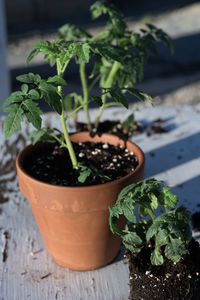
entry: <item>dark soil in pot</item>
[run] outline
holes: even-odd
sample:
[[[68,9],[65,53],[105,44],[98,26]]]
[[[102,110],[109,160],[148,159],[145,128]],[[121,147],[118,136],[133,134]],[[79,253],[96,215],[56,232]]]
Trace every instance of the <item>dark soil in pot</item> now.
[[[119,137],[119,138],[127,140],[128,139],[133,135],[137,133],[141,133],[143,130],[141,123],[135,121],[135,122],[130,125],[123,127],[121,122],[118,119],[117,121],[111,120],[106,120],[104,121],[99,123],[98,130],[96,130],[92,133],[94,134],[99,133],[97,134],[108,133],[113,134]],[[76,125],[77,132],[86,131],[88,130],[87,125],[86,123],[78,122]]]
[[[115,146],[105,143],[97,143],[88,142],[84,143],[73,143],[74,148],[78,161],[83,165],[94,168],[92,175],[88,177],[84,183],[79,183],[78,178],[81,171],[73,169],[67,149],[61,148],[57,145],[52,143],[40,143],[34,146],[34,151],[26,159],[24,165],[24,170],[31,176],[41,181],[55,185],[66,186],[90,185],[101,184],[118,179],[134,171],[138,164],[137,158],[133,152],[129,152],[125,147],[119,146]]]
[[[200,300],[200,247],[197,241],[192,240],[189,245],[189,254],[185,255],[183,260],[177,263],[167,260],[165,262],[162,266],[152,266],[150,262],[150,249],[148,248],[143,249],[139,254],[133,254],[130,252],[125,253],[129,262],[130,280],[130,296],[129,300],[146,300],[159,299],[166,300]]]

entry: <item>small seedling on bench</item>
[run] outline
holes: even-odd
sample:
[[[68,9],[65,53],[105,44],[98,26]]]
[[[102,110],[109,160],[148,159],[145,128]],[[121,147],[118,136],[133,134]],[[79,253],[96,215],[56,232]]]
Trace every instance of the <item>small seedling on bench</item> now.
[[[190,212],[185,208],[183,206],[177,207],[178,199],[176,195],[171,192],[169,187],[162,182],[152,178],[126,187],[122,190],[114,207],[110,209],[110,227],[113,233],[117,233],[121,236],[123,243],[127,249],[134,253],[138,253],[145,247],[149,247],[151,250],[150,260],[152,265],[162,265],[166,258],[174,262],[178,263],[188,251],[188,245],[192,238],[192,235],[189,223],[190,219]],[[124,230],[120,230],[116,224],[121,214],[129,221]],[[156,217],[159,211],[163,211],[160,215]]]

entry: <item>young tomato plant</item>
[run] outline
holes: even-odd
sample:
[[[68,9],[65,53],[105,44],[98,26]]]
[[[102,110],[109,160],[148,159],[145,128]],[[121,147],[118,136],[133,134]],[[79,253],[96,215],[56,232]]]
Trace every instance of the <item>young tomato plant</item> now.
[[[94,43],[101,43],[105,45],[116,46],[112,48],[112,54],[109,49],[103,48],[103,54],[101,48],[95,55],[95,61],[93,70],[89,78],[92,82],[88,85],[84,62],[80,64],[80,76],[83,89],[83,96],[75,94],[68,95],[66,99],[74,100],[75,107],[79,101],[80,106],[84,101],[84,108],[88,125],[88,129],[91,130],[92,126],[91,120],[88,108],[89,106],[89,97],[93,92],[93,87],[98,84],[101,91],[101,96],[95,96],[101,105],[94,121],[94,127],[97,128],[104,109],[107,107],[115,105],[123,105],[128,108],[128,102],[125,96],[127,92],[133,95],[141,101],[147,99],[151,102],[152,100],[150,96],[134,88],[135,82],[143,80],[144,67],[149,57],[150,52],[157,56],[156,42],[161,41],[172,50],[172,45],[171,40],[167,34],[163,31],[148,23],[145,29],[141,29],[140,34],[129,30],[127,23],[123,19],[123,15],[114,5],[107,1],[96,1],[90,8],[93,20],[103,15],[108,15],[109,18],[105,29],[93,36],[84,30],[73,25],[67,24],[61,27],[59,31],[59,36],[67,41],[80,39]],[[111,98],[115,101],[106,101]]]
[[[47,60],[52,67],[56,64],[57,75],[44,79],[38,74],[30,73],[18,76],[16,79],[22,83],[20,91],[13,92],[10,97],[6,99],[1,108],[5,111],[9,113],[4,122],[4,133],[6,138],[11,137],[14,132],[21,129],[21,125],[24,117],[37,129],[30,134],[34,139],[33,143],[36,143],[40,139],[46,140],[48,135],[49,136],[54,139],[63,147],[67,148],[70,156],[73,168],[83,170],[78,163],[69,135],[66,123],[67,119],[73,116],[76,112],[82,108],[87,109],[86,102],[97,100],[98,103],[98,97],[88,100],[88,96],[84,96],[78,105],[73,111],[69,113],[64,111],[64,101],[62,91],[63,86],[67,84],[63,77],[66,69],[71,59],[75,58],[79,62],[81,66],[89,62],[89,59],[96,54],[108,57],[113,58],[113,54],[120,50],[118,47],[101,43],[96,43],[84,41],[66,41],[62,39],[58,39],[52,42],[47,41],[37,43],[34,50],[30,54],[27,59],[27,63],[40,53],[44,55],[45,60]],[[58,134],[58,129],[42,128],[42,112],[37,103],[43,99],[60,115],[60,120],[63,131]],[[87,90],[83,83],[83,93],[85,94]],[[83,77],[83,82],[85,82],[85,74]],[[116,99],[117,102],[121,101],[120,99]]]
[[[88,62],[90,57],[91,52],[96,52],[96,45],[80,42],[82,41],[72,42],[67,42],[60,40],[56,40],[53,42],[40,42],[35,45],[35,49],[32,51],[27,59],[27,63],[34,58],[38,53],[43,53],[45,58],[50,64],[52,67],[56,63],[57,70],[57,74],[54,76],[47,79],[42,78],[39,74],[30,73],[18,76],[16,79],[22,83],[20,91],[13,92],[10,97],[6,99],[1,108],[5,111],[9,113],[4,122],[4,129],[5,137],[8,138],[17,130],[21,130],[21,123],[23,120],[24,115],[27,119],[37,130],[31,135],[35,137],[34,143],[39,139],[40,139],[48,133],[59,142],[62,147],[67,147],[74,167],[76,168],[78,164],[74,152],[66,125],[66,120],[77,110],[84,106],[84,104],[69,115],[64,114],[62,87],[67,84],[63,77],[65,70],[73,56],[76,56],[79,61]],[[52,130],[41,128],[42,122],[41,117],[42,113],[36,101],[40,101],[42,98],[60,115],[60,119],[63,131],[62,137],[58,138],[55,134],[53,128]]]
[[[175,262],[178,262],[187,252],[187,244],[191,241],[192,235],[189,224],[190,216],[190,212],[182,206],[176,208],[178,199],[163,182],[152,178],[143,181],[136,184],[129,185],[122,190],[114,207],[110,209],[110,227],[113,233],[117,233],[121,236],[123,243],[127,249],[134,253],[139,253],[144,246],[149,246],[151,250],[151,265],[162,265],[166,258]],[[128,221],[128,223],[124,230],[120,230],[117,225],[120,215],[124,215]],[[156,217],[156,213],[162,209],[162,214]]]

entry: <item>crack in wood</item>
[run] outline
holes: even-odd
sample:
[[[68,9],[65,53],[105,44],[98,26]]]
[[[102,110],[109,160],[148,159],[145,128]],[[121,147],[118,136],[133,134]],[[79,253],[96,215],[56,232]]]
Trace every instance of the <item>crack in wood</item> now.
[[[53,274],[51,273],[49,273],[41,277],[41,279],[44,279],[50,276],[51,275]]]
[[[3,245],[2,248],[2,262],[6,262],[6,261],[8,257],[8,240],[10,237],[10,235],[8,231],[4,231],[2,234]]]

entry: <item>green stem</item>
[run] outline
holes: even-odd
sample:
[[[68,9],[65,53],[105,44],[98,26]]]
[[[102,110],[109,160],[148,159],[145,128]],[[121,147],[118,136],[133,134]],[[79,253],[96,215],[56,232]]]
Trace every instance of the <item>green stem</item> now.
[[[149,209],[148,212],[151,218],[153,223],[154,223],[155,219],[156,219],[153,213],[153,211]]]
[[[120,63],[116,61],[113,64],[113,65],[107,79],[105,83],[104,88],[111,88],[112,86],[113,81],[114,77],[120,66]],[[99,122],[99,121],[104,110],[106,106],[106,94],[107,93],[103,94],[102,99],[102,103],[103,103],[98,112],[96,117],[95,124],[95,128],[98,128]]]
[[[59,144],[63,147],[67,147],[67,145],[59,138],[54,134],[52,132],[51,136],[59,143],[61,143]]]
[[[83,105],[81,105],[75,109],[69,114],[65,117],[65,121],[66,120],[74,116],[74,114],[76,114],[79,110],[83,108]]]
[[[62,110],[61,118],[61,122],[63,130],[65,141],[66,142],[70,157],[72,162],[73,168],[77,168],[78,164],[76,156],[71,142],[69,134],[67,130],[66,125],[64,114],[64,110]]]
[[[104,108],[106,108],[112,106],[123,106],[123,104],[118,102],[108,102],[110,103],[106,103],[104,106]]]
[[[61,65],[60,66],[61,68],[60,69],[61,73],[63,74],[71,58],[71,56],[65,63],[63,67],[61,67]],[[58,60],[57,59],[57,61],[58,61]]]
[[[90,91],[91,92],[93,88],[96,84],[100,78],[102,76],[100,74],[96,76],[92,82],[89,87],[88,92],[90,95]]]
[[[168,212],[167,205],[165,204],[163,205],[164,209],[164,212],[167,213]]]
[[[90,131],[92,130],[92,126],[89,113],[88,104],[88,98],[89,94],[88,91],[88,87],[86,78],[85,67],[85,63],[81,63],[80,66],[80,75],[83,91],[83,101],[84,105],[83,107],[85,111],[86,115],[86,117],[88,125],[88,130]]]
[[[66,125],[64,113],[64,110],[62,98],[62,87],[60,86],[58,86],[58,94],[60,95],[60,99],[62,106],[62,112],[60,118],[65,140],[67,147],[71,160],[73,167],[73,168],[77,168],[78,164],[76,156],[70,138]],[[60,75],[62,74],[62,68],[59,60],[57,58],[57,74]]]

